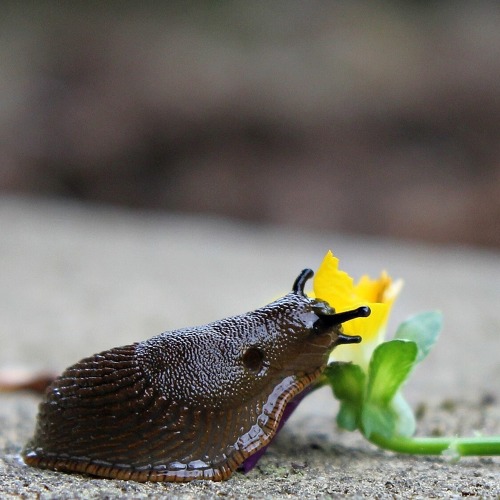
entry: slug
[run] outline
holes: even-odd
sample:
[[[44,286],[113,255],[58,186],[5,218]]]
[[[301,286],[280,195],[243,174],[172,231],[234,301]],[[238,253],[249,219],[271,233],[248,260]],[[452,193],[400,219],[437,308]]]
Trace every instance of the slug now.
[[[224,319],[206,325],[165,332],[145,341],[111,349],[84,359],[67,369],[47,389],[40,407],[34,436],[22,452],[25,463],[32,466],[66,472],[78,472],[100,477],[140,481],[171,481],[182,482],[198,479],[220,481],[228,478],[249,457],[268,444],[276,433],[287,404],[319,377],[326,365],[330,351],[339,344],[360,342],[361,337],[343,335],[340,323],[370,314],[368,306],[337,314],[325,301],[306,297],[303,286],[313,275],[313,270],[305,269],[294,282],[292,292],[266,306],[245,314]]]

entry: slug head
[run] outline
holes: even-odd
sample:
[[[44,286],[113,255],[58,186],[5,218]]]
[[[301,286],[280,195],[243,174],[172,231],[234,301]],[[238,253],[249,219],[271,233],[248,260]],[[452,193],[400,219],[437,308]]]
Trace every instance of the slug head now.
[[[314,321],[313,328],[316,334],[321,337],[328,335],[332,341],[328,346],[332,348],[338,345],[343,344],[358,343],[362,340],[360,336],[351,336],[343,334],[341,328],[342,323],[360,317],[365,317],[369,316],[371,311],[366,305],[353,310],[346,311],[342,313],[337,313],[327,302],[320,299],[309,299],[312,309],[318,318]],[[305,269],[299,275],[293,285],[293,293],[301,296],[307,298],[304,292],[304,288],[306,281],[312,277],[314,273],[311,269]]]

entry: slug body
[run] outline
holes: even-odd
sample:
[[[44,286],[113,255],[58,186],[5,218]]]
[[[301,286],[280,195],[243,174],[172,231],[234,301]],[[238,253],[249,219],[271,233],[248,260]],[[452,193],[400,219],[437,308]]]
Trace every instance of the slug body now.
[[[82,360],[69,368],[50,385],[40,406],[35,435],[23,451],[23,458],[28,465],[61,471],[85,473],[102,477],[143,481],[187,481],[195,479],[224,480],[250,456],[269,443],[275,434],[286,405],[299,393],[317,379],[326,365],[330,351],[340,343],[359,342],[361,338],[342,335],[340,323],[369,313],[368,307],[338,314],[325,302],[307,297],[303,291],[304,284],[313,274],[311,270],[304,270],[296,281],[292,292],[271,304],[243,315],[223,319],[207,325],[165,332],[146,341],[108,350]]]

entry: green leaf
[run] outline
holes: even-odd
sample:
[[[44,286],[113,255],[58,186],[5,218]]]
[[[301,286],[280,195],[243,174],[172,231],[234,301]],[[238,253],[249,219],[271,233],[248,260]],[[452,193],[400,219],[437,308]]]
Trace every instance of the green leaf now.
[[[412,409],[399,390],[391,401],[391,408],[396,418],[396,421],[394,430],[394,434],[406,437],[410,437],[415,433],[416,425],[415,417]]]
[[[397,331],[395,340],[381,344],[375,350],[372,356],[369,367],[366,396],[361,413],[361,425],[364,435],[368,438],[374,433],[389,439],[396,435],[407,437],[412,436],[415,430],[415,418],[411,408],[401,394],[400,389],[416,364],[425,358],[436,341],[442,327],[442,314],[436,311],[432,311],[413,316],[400,325]]]
[[[357,405],[361,404],[363,398],[366,375],[359,366],[351,363],[341,362],[334,362],[327,366],[324,372],[333,390],[335,397],[341,401],[349,401]]]
[[[350,431],[357,429],[360,424],[360,418],[363,402],[366,378],[365,374],[359,366],[349,363],[339,362],[335,362],[327,366],[324,373],[333,391],[335,396],[341,403],[339,412],[337,416],[337,422],[340,427]]]
[[[428,311],[416,315],[409,318],[399,325],[395,335],[395,339],[409,340],[415,342],[418,347],[417,363],[423,360],[428,354],[436,342],[442,327],[443,320],[442,313],[438,311]]]
[[[382,343],[374,351],[369,364],[366,402],[377,405],[383,408],[387,407],[396,393],[408,376],[412,369],[415,363],[418,351],[417,346],[415,342],[398,339]]]
[[[414,366],[418,352],[417,346],[415,342],[397,339],[380,344],[373,352],[369,367],[366,393],[361,412],[361,425],[363,434],[368,438],[374,433],[390,438],[400,427],[408,433],[410,423],[404,421],[408,418],[404,404],[395,397]]]
[[[359,428],[359,419],[360,409],[352,404],[347,402],[341,402],[339,411],[337,415],[337,423],[339,427],[349,431],[353,431]]]
[[[389,405],[385,407],[375,404],[371,404],[367,402],[363,405],[361,417],[362,428],[362,432],[368,440],[373,433],[381,435],[386,438],[389,438],[393,436],[396,426],[397,420],[396,416]]]
[[[368,402],[362,407],[361,423],[362,431],[366,438],[370,438],[371,434],[375,433],[389,439],[397,435],[407,437],[414,435],[416,425],[415,418],[412,410],[400,392],[397,392],[389,405],[383,406]]]

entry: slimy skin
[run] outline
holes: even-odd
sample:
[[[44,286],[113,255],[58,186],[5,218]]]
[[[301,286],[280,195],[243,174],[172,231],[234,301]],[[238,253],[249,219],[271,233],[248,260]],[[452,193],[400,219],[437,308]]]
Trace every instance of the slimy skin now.
[[[338,314],[324,301],[308,298],[303,291],[305,282],[314,274],[306,268],[296,279],[292,292],[266,306],[245,314],[223,319],[206,325],[165,332],[148,340],[108,350],[82,360],[69,368],[50,385],[40,405],[35,435],[22,452],[27,465],[66,472],[78,472],[101,477],[141,481],[171,481],[182,482],[198,479],[225,480],[249,457],[268,444],[276,433],[286,405],[319,377],[326,365],[329,354],[340,343],[360,342],[360,338],[343,335],[340,326],[343,321],[370,314],[367,307]]]

